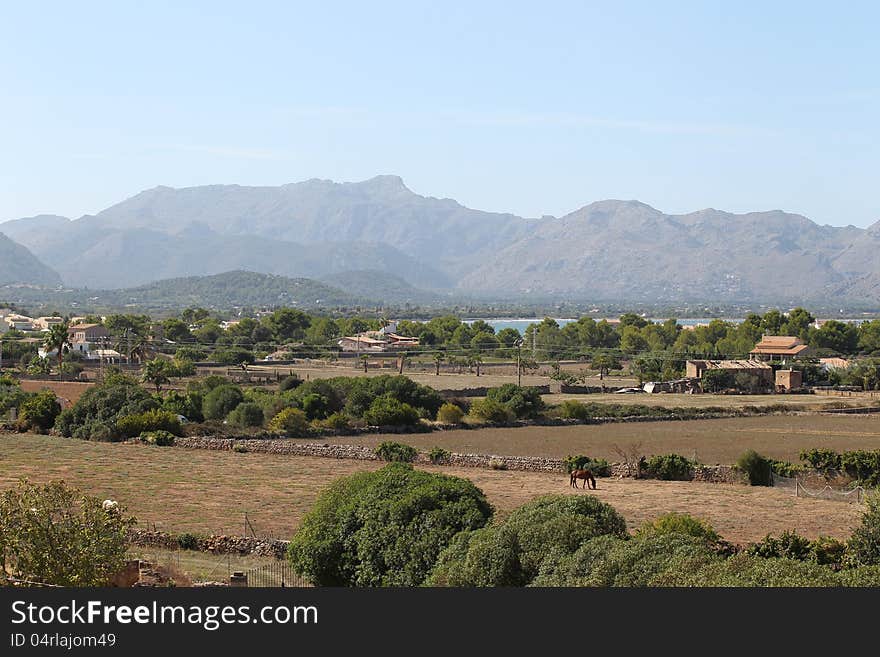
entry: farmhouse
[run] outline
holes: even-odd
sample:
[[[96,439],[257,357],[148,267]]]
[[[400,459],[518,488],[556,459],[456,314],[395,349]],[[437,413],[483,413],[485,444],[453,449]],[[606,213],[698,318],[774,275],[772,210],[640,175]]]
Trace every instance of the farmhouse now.
[[[761,340],[750,353],[751,356],[759,358],[763,360],[783,360],[803,357],[808,356],[810,352],[810,348],[799,338],[791,336],[770,336],[764,335]]]
[[[34,329],[33,319],[29,317],[17,314],[10,314],[5,317],[4,321],[9,329],[21,331],[33,331]]]
[[[70,350],[78,352],[88,358],[99,358],[91,352],[93,352],[98,349],[103,349],[105,343],[110,336],[109,332],[101,324],[77,324],[69,327],[68,334],[70,342]]]
[[[758,360],[688,360],[686,364],[686,377],[691,378],[701,378],[707,370],[727,370],[736,373],[743,372],[754,375],[761,382],[770,385],[774,382],[773,368],[766,362]]]
[[[63,324],[64,320],[62,317],[54,316],[47,317],[40,317],[33,320],[34,327],[43,331],[48,331],[51,327],[51,326]]]
[[[789,392],[793,390],[797,390],[801,388],[803,384],[803,375],[802,371],[798,370],[787,369],[783,370],[782,369],[775,372],[775,382],[777,392]]]
[[[340,339],[337,343],[344,352],[356,352],[360,353],[369,352],[383,352],[388,344],[385,340],[373,338],[365,334],[359,334],[354,336],[347,336]]]

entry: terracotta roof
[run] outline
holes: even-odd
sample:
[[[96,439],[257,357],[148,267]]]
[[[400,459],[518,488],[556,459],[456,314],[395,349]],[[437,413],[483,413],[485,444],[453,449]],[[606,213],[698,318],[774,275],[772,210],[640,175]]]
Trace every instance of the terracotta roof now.
[[[756,346],[756,348],[791,348],[803,344],[802,340],[795,336],[771,336],[765,335]]]
[[[770,365],[764,361],[752,360],[701,360],[697,361],[689,361],[705,369],[734,369],[741,370],[764,369],[773,369]]]
[[[69,330],[74,331],[86,330],[91,328],[98,327],[104,328],[99,324],[92,323],[90,324],[80,324],[74,325],[69,327]]]
[[[364,336],[346,336],[340,339],[340,341],[347,340],[354,342],[359,342],[366,345],[373,344],[387,344],[385,340],[380,340]]]
[[[781,355],[795,356],[810,348],[806,345],[801,344],[790,348],[761,345],[756,346],[750,353],[753,354],[758,354]]]

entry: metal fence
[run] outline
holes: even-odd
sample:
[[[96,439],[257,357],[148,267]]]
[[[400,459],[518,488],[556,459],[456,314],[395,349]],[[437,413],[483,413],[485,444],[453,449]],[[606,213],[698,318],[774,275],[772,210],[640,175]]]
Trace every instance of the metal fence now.
[[[294,571],[290,563],[286,561],[279,561],[245,571],[246,585],[250,587],[285,587],[302,588],[313,586],[306,579]]]

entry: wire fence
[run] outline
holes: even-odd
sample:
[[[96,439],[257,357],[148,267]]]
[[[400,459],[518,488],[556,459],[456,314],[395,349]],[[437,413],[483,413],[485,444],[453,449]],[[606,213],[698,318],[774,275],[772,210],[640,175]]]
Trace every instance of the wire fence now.
[[[793,491],[796,497],[837,501],[860,504],[865,501],[866,491],[862,486],[846,489],[834,488],[828,485],[818,488],[807,487],[801,479],[794,477],[784,477],[771,472],[771,478],[772,486]]]
[[[246,578],[247,587],[281,587],[304,588],[313,586],[309,581],[294,571],[290,563],[286,561],[278,561],[277,563],[273,563],[251,569],[245,572]]]

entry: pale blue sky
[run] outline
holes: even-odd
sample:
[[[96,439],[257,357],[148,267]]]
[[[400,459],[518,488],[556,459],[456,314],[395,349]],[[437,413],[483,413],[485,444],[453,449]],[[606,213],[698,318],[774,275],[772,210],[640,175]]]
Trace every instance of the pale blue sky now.
[[[44,212],[78,217],[160,184],[177,187],[218,183],[274,185],[317,177],[350,182],[383,173],[400,174],[412,190],[425,195],[454,198],[471,207],[531,216],[564,214],[592,201],[608,198],[638,199],[669,213],[712,207],[733,211],[780,209],[802,213],[820,223],[866,226],[880,219],[880,48],[878,3],[736,2],[198,2],[0,2],[0,221]]]

